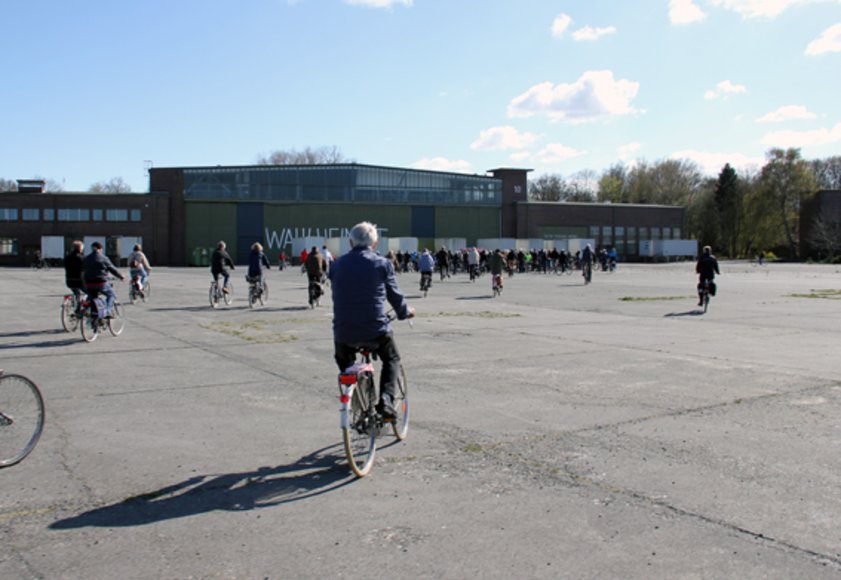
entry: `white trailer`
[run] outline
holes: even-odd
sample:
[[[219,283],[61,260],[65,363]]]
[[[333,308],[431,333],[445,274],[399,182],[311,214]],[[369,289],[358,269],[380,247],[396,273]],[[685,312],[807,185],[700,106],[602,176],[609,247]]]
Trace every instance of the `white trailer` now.
[[[482,238],[477,240],[477,248],[484,249],[489,252],[493,252],[495,249],[499,249],[503,251],[517,249],[517,240],[513,238]]]
[[[64,236],[41,236],[41,255],[43,259],[63,259],[65,254],[64,245]]]
[[[439,250],[442,246],[453,252],[457,252],[467,247],[466,238],[436,238],[434,242],[435,246],[435,251]]]

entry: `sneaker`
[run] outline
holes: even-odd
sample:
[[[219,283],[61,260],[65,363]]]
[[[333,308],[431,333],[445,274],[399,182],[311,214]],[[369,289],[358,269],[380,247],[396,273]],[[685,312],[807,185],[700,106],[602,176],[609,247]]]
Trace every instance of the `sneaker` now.
[[[384,394],[380,402],[377,406],[379,412],[385,420],[393,420],[397,418],[397,412],[393,406],[391,397]]]
[[[701,307],[699,306],[703,306],[703,300],[699,300],[698,306]]]
[[[222,290],[224,294],[228,294],[229,292],[228,288],[226,287],[224,288],[222,289],[224,290]]]

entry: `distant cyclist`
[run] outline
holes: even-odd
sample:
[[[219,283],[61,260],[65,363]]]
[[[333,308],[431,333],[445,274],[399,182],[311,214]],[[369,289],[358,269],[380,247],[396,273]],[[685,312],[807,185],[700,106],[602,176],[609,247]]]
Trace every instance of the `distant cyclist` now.
[[[81,295],[84,290],[83,274],[84,268],[83,262],[84,258],[83,249],[84,251],[84,242],[77,240],[73,242],[70,252],[65,256],[65,282],[67,287],[76,297],[77,303],[81,303]]]
[[[264,254],[262,245],[256,241],[251,247],[249,255],[249,262],[248,277],[258,282],[261,289],[265,287],[264,281],[265,271],[271,268],[270,263],[266,255]]]
[[[710,283],[710,294],[715,296],[715,286],[714,281],[715,275],[720,273],[717,259],[712,255],[710,246],[704,246],[702,255],[698,260],[696,264],[696,272],[699,276],[698,288],[699,300],[698,306],[703,306],[703,292],[705,283],[708,279]]]
[[[214,282],[218,282],[220,274],[223,278],[222,288],[224,293],[228,292],[228,284],[230,275],[229,270],[234,270],[235,266],[230,256],[226,250],[226,243],[223,241],[219,241],[211,257],[211,272]]]
[[[419,264],[418,264],[421,277],[420,286],[422,292],[426,284],[427,287],[431,287],[432,277],[435,264],[435,260],[428,250],[424,249],[419,259]]]
[[[587,244],[581,254],[581,265],[582,275],[585,279],[585,284],[589,284],[591,280],[593,264],[595,256],[591,245]]]
[[[492,287],[496,284],[501,288],[503,284],[502,279],[502,273],[506,266],[506,261],[498,248],[497,247],[488,259],[488,265],[490,270],[492,283]]]
[[[147,258],[143,252],[141,244],[134,244],[133,251],[128,258],[128,263],[130,270],[130,278],[134,279],[136,275],[140,275],[140,286],[141,290],[145,286],[151,267]]]
[[[350,232],[351,250],[335,261],[330,271],[333,302],[333,326],[335,359],[341,372],[345,371],[355,360],[357,344],[369,344],[375,347],[371,351],[383,361],[380,382],[381,400],[377,406],[380,413],[387,419],[396,418],[394,400],[400,369],[400,357],[393,336],[386,310],[386,303],[392,307],[398,319],[403,320],[414,316],[415,310],[409,307],[399,289],[391,262],[375,253],[378,237],[376,226],[368,222],[362,222],[353,227]]]

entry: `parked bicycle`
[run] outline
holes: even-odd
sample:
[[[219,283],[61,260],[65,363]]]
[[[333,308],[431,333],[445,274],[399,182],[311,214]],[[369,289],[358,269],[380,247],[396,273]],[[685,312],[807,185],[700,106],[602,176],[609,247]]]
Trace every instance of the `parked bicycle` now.
[[[248,304],[250,308],[254,307],[255,303],[259,302],[261,306],[268,300],[268,284],[265,280],[261,281],[260,277],[254,277],[246,276],[246,280],[249,284],[248,297]]]
[[[376,441],[389,424],[395,437],[400,441],[406,438],[409,425],[409,412],[408,385],[402,363],[400,367],[396,392],[393,403],[398,414],[395,420],[386,420],[375,409],[380,396],[374,367],[372,363],[371,350],[377,345],[359,345],[357,362],[340,374],[338,378],[340,395],[340,423],[346,456],[351,470],[357,477],[363,477],[369,473],[373,464],[376,452]]]
[[[151,296],[151,285],[147,276],[145,283],[141,284],[141,280],[142,278],[139,272],[133,274],[130,282],[129,293],[130,302],[134,304],[139,300],[145,303]]]
[[[30,379],[18,374],[6,374],[0,368],[0,468],[7,467],[20,462],[33,450],[41,435],[45,419],[45,411],[43,398],[37,386]]]
[[[220,302],[223,301],[226,305],[230,305],[233,299],[233,286],[229,278],[225,282],[223,287],[219,285],[218,279],[211,282],[209,293],[209,300],[212,308],[217,308]]]
[[[102,331],[107,327],[112,336],[118,337],[124,330],[125,322],[123,308],[119,300],[115,300],[113,307],[109,312],[106,300],[100,296],[92,297],[88,296],[81,306],[82,315],[79,320],[82,338],[87,342],[94,342]]]

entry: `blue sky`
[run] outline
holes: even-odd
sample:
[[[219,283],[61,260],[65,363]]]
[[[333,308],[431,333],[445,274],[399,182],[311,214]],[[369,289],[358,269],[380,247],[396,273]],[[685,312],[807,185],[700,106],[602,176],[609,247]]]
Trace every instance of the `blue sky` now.
[[[357,163],[426,168],[482,174],[488,169],[506,166],[533,168],[532,178],[547,173],[573,174],[588,169],[599,173],[611,164],[689,158],[713,176],[726,161],[739,168],[759,168],[770,147],[800,147],[807,160],[841,155],[841,0],[245,0],[30,0],[1,2],[0,68],[5,82],[0,97],[0,177],[8,179],[40,177],[57,180],[68,191],[84,191],[93,183],[121,176],[136,192],[149,189],[143,163],[164,166],[252,164],[261,153],[333,145]]]

